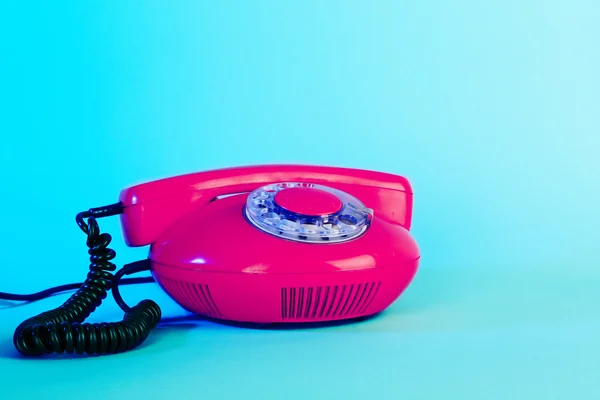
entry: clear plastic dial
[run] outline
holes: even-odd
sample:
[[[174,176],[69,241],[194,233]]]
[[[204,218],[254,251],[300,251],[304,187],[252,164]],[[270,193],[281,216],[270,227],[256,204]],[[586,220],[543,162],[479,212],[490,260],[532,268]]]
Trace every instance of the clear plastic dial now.
[[[338,243],[354,239],[365,233],[369,226],[374,212],[353,196],[345,192],[322,185],[316,184],[296,182],[284,182],[266,185],[251,192],[248,196],[244,212],[247,218],[254,226],[263,231],[282,238],[308,243]],[[340,200],[342,205],[340,209],[334,213],[322,215],[307,215],[290,211],[277,204],[276,199],[277,192],[292,188],[313,188],[333,194]]]

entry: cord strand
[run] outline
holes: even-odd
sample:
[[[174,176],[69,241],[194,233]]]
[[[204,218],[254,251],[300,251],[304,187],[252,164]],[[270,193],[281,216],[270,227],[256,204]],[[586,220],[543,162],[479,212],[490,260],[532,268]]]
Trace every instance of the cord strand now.
[[[0,300],[18,301],[27,302],[35,302],[49,297],[56,294],[79,289],[83,285],[82,281],[77,283],[73,283],[52,287],[35,293],[27,294],[19,294],[3,292],[0,292]],[[151,276],[146,277],[126,278],[120,280],[118,285],[121,286],[148,283],[154,283],[155,279]]]
[[[16,349],[22,354],[28,356],[39,356],[52,353],[85,354],[91,355],[112,354],[131,350],[141,344],[160,321],[161,311],[158,305],[150,300],[144,300],[132,308],[125,305],[125,315],[122,321],[110,323],[83,323],[100,305],[113,285],[115,265],[112,261],[116,255],[115,251],[108,247],[112,239],[108,233],[100,233],[96,218],[120,214],[123,206],[117,204],[89,210],[78,214],[76,220],[79,227],[87,236],[88,253],[90,257],[90,266],[86,279],[79,289],[59,307],[42,313],[24,321],[15,330],[13,341]]]

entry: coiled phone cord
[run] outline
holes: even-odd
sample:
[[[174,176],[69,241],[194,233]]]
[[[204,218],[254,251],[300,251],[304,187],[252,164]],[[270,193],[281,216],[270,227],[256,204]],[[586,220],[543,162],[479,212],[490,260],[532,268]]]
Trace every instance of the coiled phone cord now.
[[[112,239],[108,233],[100,233],[97,218],[121,214],[124,208],[118,203],[104,207],[96,208],[77,214],[76,219],[78,225],[87,236],[87,244],[90,257],[90,265],[86,280],[73,295],[60,306],[23,321],[16,329],[13,340],[16,348],[20,353],[29,356],[38,356],[54,353],[82,354],[95,355],[119,353],[130,350],[140,345],[160,321],[161,311],[158,305],[150,300],[144,300],[132,308],[127,306],[121,297],[118,289],[120,277],[150,269],[147,260],[126,265],[113,276],[116,266],[111,261],[116,255],[115,251],[108,247]],[[82,323],[100,305],[111,288],[116,302],[126,314],[122,321],[110,323]]]

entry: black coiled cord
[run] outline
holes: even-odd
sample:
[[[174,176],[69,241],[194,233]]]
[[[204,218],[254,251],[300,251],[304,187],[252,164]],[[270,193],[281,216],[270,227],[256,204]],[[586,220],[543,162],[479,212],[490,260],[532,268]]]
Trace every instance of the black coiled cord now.
[[[161,311],[158,305],[150,300],[145,300],[130,308],[123,301],[118,291],[118,281],[122,275],[148,270],[149,266],[147,262],[138,262],[125,267],[114,277],[112,273],[117,268],[111,261],[116,255],[115,251],[108,248],[112,238],[108,233],[100,233],[96,218],[120,214],[124,208],[118,203],[106,207],[96,208],[77,214],[76,221],[83,232],[87,234],[87,244],[90,257],[90,270],[84,283],[72,296],[59,307],[28,319],[16,328],[13,339],[16,349],[25,356],[40,356],[45,354],[58,353],[98,355],[119,353],[130,350],[140,345],[160,321]],[[118,304],[126,312],[122,321],[111,323],[82,323],[102,302],[111,288]]]

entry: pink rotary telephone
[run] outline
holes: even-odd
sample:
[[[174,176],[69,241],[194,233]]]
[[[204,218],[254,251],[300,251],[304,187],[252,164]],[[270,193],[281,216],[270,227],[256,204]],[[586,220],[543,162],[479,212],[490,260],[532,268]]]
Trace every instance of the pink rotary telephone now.
[[[212,319],[256,323],[291,323],[329,321],[356,318],[380,313],[398,298],[415,276],[420,258],[418,246],[410,234],[413,200],[411,186],[404,177],[386,173],[346,168],[296,165],[268,165],[231,168],[178,176],[138,185],[123,190],[118,203],[77,214],[77,223],[87,235],[91,264],[87,279],[62,306],[24,321],[15,331],[14,346],[24,355],[37,356],[50,353],[105,354],[130,350],[141,344],[161,319],[160,307],[150,299],[132,307],[127,306],[120,296],[119,285],[144,281],[120,278],[126,275],[149,270],[157,283],[184,309]],[[115,251],[109,249],[110,235],[99,232],[97,218],[119,214],[127,246],[150,246],[148,259],[126,265],[113,276]],[[95,324],[83,323],[111,289],[125,316],[121,322]],[[0,298],[31,300],[33,295],[18,296],[0,293]],[[42,292],[41,298],[65,288]]]

